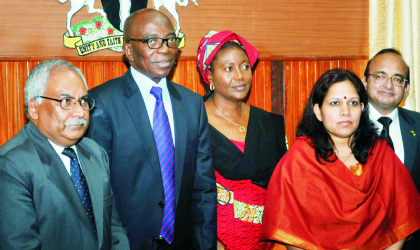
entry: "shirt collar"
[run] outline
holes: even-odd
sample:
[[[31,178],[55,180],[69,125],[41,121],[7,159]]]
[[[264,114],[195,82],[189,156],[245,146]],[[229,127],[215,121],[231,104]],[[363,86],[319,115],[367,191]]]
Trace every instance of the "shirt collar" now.
[[[164,77],[157,83],[152,80],[148,77],[138,71],[133,67],[132,66],[130,67],[132,75],[142,94],[143,98],[145,98],[146,94],[149,94],[153,86],[159,87],[162,89],[162,93],[168,92],[167,87],[167,82],[166,77]]]
[[[369,114],[370,119],[376,121],[381,117],[388,117],[392,119],[394,122],[398,117],[398,108],[395,108],[392,112],[387,115],[383,115],[378,112],[374,107],[374,106],[369,103],[368,102]]]
[[[59,156],[62,155],[63,152],[65,148],[54,143],[50,140],[48,139],[49,142],[53,148]],[[77,155],[76,146],[74,145],[72,146],[68,147],[71,148],[76,152],[76,156]]]

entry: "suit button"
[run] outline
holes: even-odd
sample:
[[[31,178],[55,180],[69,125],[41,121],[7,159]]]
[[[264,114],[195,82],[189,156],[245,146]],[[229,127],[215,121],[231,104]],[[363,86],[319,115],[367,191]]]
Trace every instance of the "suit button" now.
[[[159,207],[162,208],[164,207],[164,202],[160,201],[158,204]]]

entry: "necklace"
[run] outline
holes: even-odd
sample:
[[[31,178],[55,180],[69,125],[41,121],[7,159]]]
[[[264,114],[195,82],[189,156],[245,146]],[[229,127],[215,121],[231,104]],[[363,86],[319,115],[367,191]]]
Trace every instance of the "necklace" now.
[[[344,163],[345,163],[353,153],[352,150],[349,155],[343,160],[342,161],[340,157],[340,160]],[[337,148],[334,149],[334,154],[335,154],[338,159],[339,157],[338,158],[339,152]]]
[[[343,163],[346,162],[353,153],[351,152],[346,158],[343,162]]]
[[[352,175],[361,176],[363,173],[363,165],[358,162],[358,163],[355,164],[348,167],[352,174]],[[346,158],[344,161],[341,162],[345,163],[353,153],[351,152]]]
[[[237,126],[239,126],[239,130],[241,133],[245,133],[246,132],[246,128],[245,127],[240,124],[242,124],[243,112],[243,106],[241,101],[241,122],[239,124],[235,123],[226,117],[215,107],[214,102],[214,98],[212,98],[212,104],[214,108],[217,112],[220,115],[225,119],[231,123]]]

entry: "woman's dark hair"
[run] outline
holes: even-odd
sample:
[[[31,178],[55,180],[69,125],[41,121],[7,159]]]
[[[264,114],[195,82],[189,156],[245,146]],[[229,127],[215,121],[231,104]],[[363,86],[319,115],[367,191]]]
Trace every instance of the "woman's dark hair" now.
[[[355,88],[360,98],[360,102],[364,104],[364,108],[361,114],[359,125],[354,134],[353,140],[350,146],[355,157],[358,162],[365,164],[371,149],[373,149],[374,144],[377,137],[376,128],[369,118],[368,109],[368,97],[364,86],[359,78],[352,72],[340,69],[333,69],[324,73],[315,84],[313,88],[303,114],[296,131],[296,136],[301,136],[305,135],[311,139],[312,143],[311,145],[315,150],[317,161],[322,164],[321,159],[327,162],[333,162],[337,159],[336,155],[332,160],[328,159],[334,154],[335,145],[331,137],[325,128],[322,122],[318,120],[314,112],[313,106],[317,103],[321,109],[324,100],[331,86],[338,82],[349,81]]]
[[[222,45],[222,46],[218,52],[217,52],[209,66],[208,70],[212,73],[214,72],[213,63],[217,58],[217,56],[222,50],[233,47],[236,47],[241,49],[246,53],[245,49],[239,44],[238,43],[233,41],[229,41]],[[203,97],[205,103],[208,99],[210,99],[214,96],[214,92],[209,89],[208,88],[206,84],[205,83],[207,90]]]

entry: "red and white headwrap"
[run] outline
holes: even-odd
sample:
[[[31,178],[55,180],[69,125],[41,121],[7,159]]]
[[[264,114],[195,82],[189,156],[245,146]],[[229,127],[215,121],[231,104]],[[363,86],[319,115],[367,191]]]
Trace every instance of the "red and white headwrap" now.
[[[258,57],[259,53],[254,47],[243,38],[231,31],[223,31],[219,32],[215,31],[209,31],[206,36],[201,39],[199,47],[197,53],[197,65],[200,69],[200,73],[204,79],[205,83],[209,85],[208,78],[208,69],[214,57],[223,45],[229,41],[233,41],[237,43],[243,47],[247,55],[250,62],[251,67],[253,67]]]

